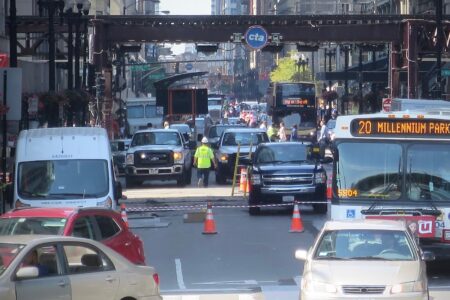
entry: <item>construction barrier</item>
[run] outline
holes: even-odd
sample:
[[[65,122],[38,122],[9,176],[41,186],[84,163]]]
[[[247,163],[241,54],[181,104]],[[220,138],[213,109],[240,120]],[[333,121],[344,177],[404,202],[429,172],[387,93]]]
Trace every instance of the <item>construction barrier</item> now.
[[[293,216],[292,218],[290,231],[288,231],[292,233],[303,232],[304,230],[304,228],[303,223],[301,219],[299,208],[297,203],[295,203],[294,206]]]
[[[248,193],[249,191],[249,186],[248,179],[247,168],[242,167],[240,173],[240,185],[239,189],[241,192]]]
[[[210,202],[208,202],[206,216],[204,223],[204,229],[202,233],[205,234],[217,234],[215,222],[213,216],[212,210],[212,206]]]
[[[126,207],[124,203],[123,202],[120,206],[120,208],[121,216],[123,220],[127,227],[129,227],[129,226]]]
[[[327,200],[331,200],[332,196],[332,180],[333,179],[329,178],[327,180],[327,188],[326,192]]]

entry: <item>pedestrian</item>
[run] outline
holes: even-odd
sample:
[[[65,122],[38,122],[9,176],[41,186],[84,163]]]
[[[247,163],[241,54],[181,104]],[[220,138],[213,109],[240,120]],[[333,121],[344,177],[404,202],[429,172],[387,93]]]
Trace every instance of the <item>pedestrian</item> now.
[[[292,127],[291,131],[290,140],[291,141],[298,141],[298,135],[297,126],[295,123]]]
[[[281,122],[280,125],[280,129],[279,127],[278,133],[279,141],[282,142],[286,142],[287,140],[286,130],[285,127],[284,122]]]
[[[150,121],[148,124],[147,122],[147,127],[148,129],[152,129],[153,127],[153,125]]]
[[[262,121],[259,127],[261,129],[267,130],[267,121],[265,120],[263,121]]]
[[[198,147],[194,155],[194,166],[197,167],[198,187],[208,187],[209,177],[209,173],[212,163],[217,170],[217,164],[214,158],[214,155],[212,150],[209,146],[207,137],[203,137],[201,141],[201,146]]]
[[[272,124],[268,126],[267,130],[267,134],[271,142],[275,142],[277,139],[277,131],[274,124]]]
[[[170,127],[170,125],[168,121],[164,121],[164,126],[163,124],[164,129],[169,129]]]
[[[325,156],[325,150],[327,143],[328,131],[326,126],[324,120],[321,120],[320,123],[320,130],[318,138],[318,140],[320,151],[320,156],[323,157]]]

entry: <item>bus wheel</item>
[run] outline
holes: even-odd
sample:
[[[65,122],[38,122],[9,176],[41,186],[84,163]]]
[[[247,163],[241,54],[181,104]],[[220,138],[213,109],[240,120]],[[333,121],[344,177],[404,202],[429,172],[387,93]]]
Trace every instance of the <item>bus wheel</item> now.
[[[327,212],[327,203],[322,203],[324,204],[320,203],[322,204],[313,204],[314,213],[315,212],[319,214],[326,214]]]

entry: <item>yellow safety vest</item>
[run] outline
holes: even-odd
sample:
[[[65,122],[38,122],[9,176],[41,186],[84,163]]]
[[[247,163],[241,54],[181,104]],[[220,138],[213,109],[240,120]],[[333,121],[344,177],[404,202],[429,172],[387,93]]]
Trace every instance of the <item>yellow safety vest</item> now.
[[[209,147],[205,145],[200,145],[202,146],[198,147],[194,155],[197,159],[197,167],[201,169],[211,168],[211,160],[214,159],[213,151]]]

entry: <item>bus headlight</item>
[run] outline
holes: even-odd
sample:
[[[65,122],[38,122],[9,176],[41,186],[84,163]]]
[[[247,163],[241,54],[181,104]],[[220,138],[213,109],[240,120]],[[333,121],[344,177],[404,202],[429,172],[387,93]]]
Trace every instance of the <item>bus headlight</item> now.
[[[132,152],[131,154],[127,154],[126,157],[126,165],[133,165],[134,163],[134,155]]]
[[[335,285],[328,283],[316,281],[314,281],[310,279],[302,279],[301,284],[301,288],[309,292],[324,293],[332,294],[337,293],[337,288]]]
[[[173,157],[174,161],[178,163],[182,162],[183,158],[183,153],[181,152],[173,152]]]

